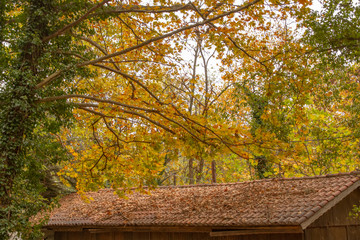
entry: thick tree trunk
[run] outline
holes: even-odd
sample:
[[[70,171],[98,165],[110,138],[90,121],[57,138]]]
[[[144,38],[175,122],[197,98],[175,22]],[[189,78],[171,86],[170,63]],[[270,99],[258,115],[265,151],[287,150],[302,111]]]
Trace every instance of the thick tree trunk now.
[[[21,173],[26,162],[26,145],[30,143],[33,130],[35,126],[35,122],[32,118],[35,111],[34,107],[35,97],[34,87],[38,70],[38,60],[41,55],[42,48],[41,43],[35,43],[34,39],[41,39],[47,34],[46,29],[46,17],[39,14],[34,14],[35,11],[46,8],[45,1],[37,0],[28,0],[29,17],[26,22],[28,25],[23,27],[24,34],[22,39],[18,39],[19,44],[13,46],[14,50],[20,53],[12,60],[12,72],[18,74],[13,74],[7,77],[5,85],[3,89],[2,109],[0,111],[0,174],[0,222],[5,223],[10,223],[15,210],[13,201],[15,180]],[[2,226],[0,234],[0,239],[7,239],[9,233]]]

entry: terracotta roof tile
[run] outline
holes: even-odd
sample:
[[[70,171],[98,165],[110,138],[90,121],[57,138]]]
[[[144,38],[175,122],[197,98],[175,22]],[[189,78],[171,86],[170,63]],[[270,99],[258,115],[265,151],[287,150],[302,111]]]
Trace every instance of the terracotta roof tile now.
[[[138,225],[145,226],[239,226],[276,225],[298,225],[305,221],[348,187],[359,180],[359,172],[313,177],[282,179],[274,179],[260,180],[237,183],[167,187],[161,187],[153,191],[148,195],[137,193],[129,195],[127,200],[119,198],[109,189],[88,193],[87,196],[94,199],[88,203],[83,202],[78,194],[71,194],[64,197],[60,202],[61,206],[52,212],[47,226],[134,226]]]

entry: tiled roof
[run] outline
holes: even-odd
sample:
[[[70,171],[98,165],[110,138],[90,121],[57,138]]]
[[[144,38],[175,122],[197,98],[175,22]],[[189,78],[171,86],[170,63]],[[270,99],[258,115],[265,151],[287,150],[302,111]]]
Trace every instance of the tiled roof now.
[[[61,206],[52,212],[47,226],[171,226],[253,226],[276,225],[298,225],[304,222],[325,205],[355,183],[358,184],[360,172],[312,177],[260,180],[236,183],[167,187],[158,188],[149,195],[137,193],[128,196],[128,199],[121,199],[111,190],[104,190],[88,193],[87,196],[95,199],[86,204],[76,193],[65,196],[60,202]]]

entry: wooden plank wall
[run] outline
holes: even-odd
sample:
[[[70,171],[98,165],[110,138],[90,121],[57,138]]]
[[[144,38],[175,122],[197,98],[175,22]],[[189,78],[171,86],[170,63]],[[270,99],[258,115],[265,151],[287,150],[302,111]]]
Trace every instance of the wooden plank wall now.
[[[356,219],[349,217],[349,214],[355,204],[358,205],[360,204],[360,189],[357,189],[341,201],[327,212],[308,227],[305,231],[305,240],[360,240],[360,219]]]
[[[201,233],[167,232],[109,232],[93,233],[82,231],[84,232],[55,232],[55,240],[302,240],[302,234],[268,234],[250,235],[238,236],[216,237],[210,237],[209,233]]]

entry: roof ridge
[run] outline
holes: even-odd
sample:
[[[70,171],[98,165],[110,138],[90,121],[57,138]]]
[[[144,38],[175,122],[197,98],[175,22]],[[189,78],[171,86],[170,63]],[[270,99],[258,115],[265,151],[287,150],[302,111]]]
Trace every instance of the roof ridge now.
[[[350,172],[343,172],[331,174],[322,175],[308,176],[297,177],[281,178],[273,178],[263,179],[247,180],[242,182],[238,182],[218,183],[201,184],[183,185],[177,185],[159,186],[156,188],[184,188],[203,187],[220,186],[224,186],[242,184],[257,182],[281,181],[298,180],[303,180],[323,178],[327,178],[343,176],[360,175],[360,171],[354,171]]]
[[[321,175],[309,176],[296,177],[282,178],[273,178],[263,179],[247,180],[242,182],[238,182],[216,183],[206,183],[202,184],[182,185],[174,185],[158,186],[150,190],[162,189],[175,188],[192,188],[205,187],[224,186],[228,186],[242,184],[246,184],[260,182],[282,181],[306,180],[307,180],[323,178],[328,178],[344,176],[359,175],[360,175],[360,171],[353,171],[351,172],[343,172],[332,174]],[[102,189],[97,190],[99,191],[112,191],[115,189],[109,188],[104,188]],[[134,187],[130,190],[134,191],[138,189],[139,188]],[[146,186],[142,188],[144,189],[148,189],[150,188]]]

